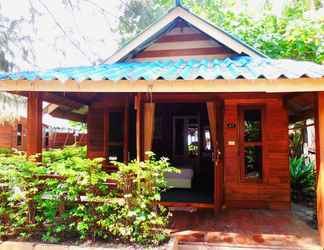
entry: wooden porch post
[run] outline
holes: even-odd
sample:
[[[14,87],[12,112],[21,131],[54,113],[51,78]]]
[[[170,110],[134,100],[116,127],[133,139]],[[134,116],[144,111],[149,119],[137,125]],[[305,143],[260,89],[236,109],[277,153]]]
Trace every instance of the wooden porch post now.
[[[128,163],[129,159],[128,160],[129,156],[129,102],[127,97],[127,101],[124,108],[124,132],[123,145],[123,159],[125,164]]]
[[[142,156],[143,156],[142,139],[142,97],[141,93],[138,93],[135,97],[135,102],[134,100],[135,105],[136,115],[136,159],[139,161],[143,159]]]
[[[28,156],[37,154],[42,153],[42,102],[42,98],[41,93],[35,92],[29,92],[28,94],[27,117],[27,143],[26,148],[27,154]]]
[[[212,146],[213,144],[214,164],[214,197],[215,212],[219,212],[221,209],[223,202],[223,192],[222,188],[223,184],[223,177],[222,164],[219,158],[219,147],[217,137],[218,139],[218,137],[217,133],[218,129],[217,110],[217,104],[214,102],[207,102],[207,107],[209,122],[211,138]]]
[[[103,134],[104,136],[103,141],[104,155],[106,163],[109,163],[109,142],[110,140],[109,135],[109,131],[110,117],[108,109],[105,109],[103,115]]]
[[[316,97],[316,104],[315,106],[316,110],[315,114],[316,136],[316,159],[317,181],[317,214],[318,228],[320,239],[320,243],[323,248],[324,246],[324,92],[319,92]]]
[[[144,140],[144,153],[152,150],[152,145],[154,130],[154,121],[155,107],[155,103],[145,103],[144,106],[144,129],[145,133]],[[148,156],[144,155],[144,158],[147,159],[147,157]]]

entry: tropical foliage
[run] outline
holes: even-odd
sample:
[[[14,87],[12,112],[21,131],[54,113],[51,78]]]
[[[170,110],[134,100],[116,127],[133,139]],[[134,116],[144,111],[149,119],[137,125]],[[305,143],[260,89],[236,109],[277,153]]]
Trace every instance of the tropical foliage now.
[[[314,165],[312,161],[311,161],[305,157],[296,157],[290,159],[290,173],[291,179],[292,199],[295,201],[301,201],[306,197],[313,193],[314,193],[315,181]]]
[[[286,1],[284,6],[279,13],[275,13],[269,1],[261,7],[257,16],[251,13],[245,8],[244,3],[251,3],[252,1],[196,0],[183,0],[183,5],[198,15],[204,17],[209,20],[214,24],[225,29],[267,55],[272,58],[288,58],[300,60],[308,60],[320,63],[324,63],[324,17],[320,11],[323,7],[320,1],[306,0]],[[140,32],[146,27],[158,19],[161,15],[161,11],[174,6],[174,0],[147,0],[145,1],[133,0],[125,7],[123,15],[119,19],[119,29],[123,39],[131,37]],[[149,18],[144,20],[144,16]]]
[[[134,161],[128,164],[115,163],[119,169],[116,173],[108,174],[102,167],[102,159],[87,159],[85,147],[72,147],[44,152],[42,164],[37,163],[32,159],[21,153],[15,153],[10,156],[6,155],[0,155],[0,181],[2,190],[0,200],[0,236],[5,237],[16,236],[25,238],[32,237],[37,237],[44,241],[55,242],[68,239],[91,240],[112,240],[122,242],[128,242],[144,244],[158,244],[166,239],[167,235],[164,229],[168,221],[168,212],[162,207],[155,203],[160,200],[160,193],[165,187],[164,173],[174,171],[166,159],[155,159],[153,154],[144,162]]]

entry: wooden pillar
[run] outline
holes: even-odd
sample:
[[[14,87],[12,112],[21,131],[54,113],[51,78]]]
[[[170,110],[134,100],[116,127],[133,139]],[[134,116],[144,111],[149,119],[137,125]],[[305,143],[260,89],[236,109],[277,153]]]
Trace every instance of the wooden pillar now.
[[[136,119],[136,159],[139,161],[143,159],[143,155],[142,138],[142,97],[141,93],[138,93],[135,97],[135,101]]]
[[[106,109],[105,108],[103,115],[103,136],[104,134],[103,143],[104,155],[106,163],[108,164],[109,162],[109,129],[110,129],[109,126],[110,121],[109,120],[109,111]]]
[[[214,206],[215,212],[219,212],[221,209],[223,202],[223,178],[222,163],[220,159],[220,151],[218,143],[218,137],[217,133],[218,129],[217,110],[217,104],[214,102],[207,102],[207,107],[209,122],[210,131],[212,146],[213,144],[213,152],[214,158],[213,156],[214,164]]]
[[[144,138],[144,153],[145,153],[152,150],[152,146],[154,131],[154,121],[155,107],[155,103],[145,103],[144,106],[144,129],[145,133]],[[147,157],[145,154],[144,158],[147,159]]]
[[[42,98],[41,93],[35,92],[29,92],[28,94],[27,117],[27,143],[26,148],[27,154],[28,156],[38,154],[42,152]]]
[[[124,127],[123,144],[123,159],[125,164],[128,163],[129,159],[128,160],[129,156],[129,107],[128,98],[124,108]]]
[[[315,98],[316,102],[315,108],[316,110],[315,114],[316,144],[316,159],[317,181],[317,191],[316,189],[317,195],[317,212],[318,230],[320,238],[320,243],[323,248],[324,246],[324,92],[319,92]]]

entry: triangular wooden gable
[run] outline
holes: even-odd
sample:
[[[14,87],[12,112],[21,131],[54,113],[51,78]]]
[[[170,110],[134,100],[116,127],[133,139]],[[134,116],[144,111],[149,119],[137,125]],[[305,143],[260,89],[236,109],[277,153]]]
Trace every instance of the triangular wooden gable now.
[[[222,59],[237,54],[235,51],[217,41],[205,33],[194,27],[182,19],[178,18],[176,21],[176,26],[162,34],[151,44],[142,50],[132,55],[132,57],[128,59],[129,61],[133,60],[138,61],[159,60],[170,59],[174,60],[179,59],[216,59],[214,58]]]
[[[263,54],[222,29],[213,25],[182,7],[176,7],[168,13],[156,23],[152,25],[125,46],[120,49],[104,62],[111,63],[133,60],[141,60],[164,59],[171,58],[175,59],[180,57],[185,59],[189,57],[194,58],[202,56],[205,58],[223,58],[235,54],[241,54],[256,57],[265,57]],[[180,40],[185,38],[186,41]]]

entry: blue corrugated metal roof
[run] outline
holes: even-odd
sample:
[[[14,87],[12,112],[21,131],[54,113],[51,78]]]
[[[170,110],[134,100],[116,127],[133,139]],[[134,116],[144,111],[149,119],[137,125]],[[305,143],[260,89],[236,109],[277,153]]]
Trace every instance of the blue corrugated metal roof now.
[[[58,68],[45,71],[29,71],[14,73],[0,73],[0,80],[76,80],[80,81],[85,80],[157,80],[161,79],[170,80],[182,79],[186,80],[203,79],[207,80],[224,79],[253,79],[264,78],[268,79],[287,78],[291,79],[303,77],[318,78],[324,77],[324,65],[319,65],[312,62],[305,62],[290,60],[277,60],[266,58],[254,58],[246,56],[236,56],[230,58],[209,60],[205,59],[201,60],[194,59],[188,60],[181,59],[176,61],[169,60],[161,61],[133,62],[126,62],[110,64],[103,64],[95,66],[86,66],[76,67]]]

